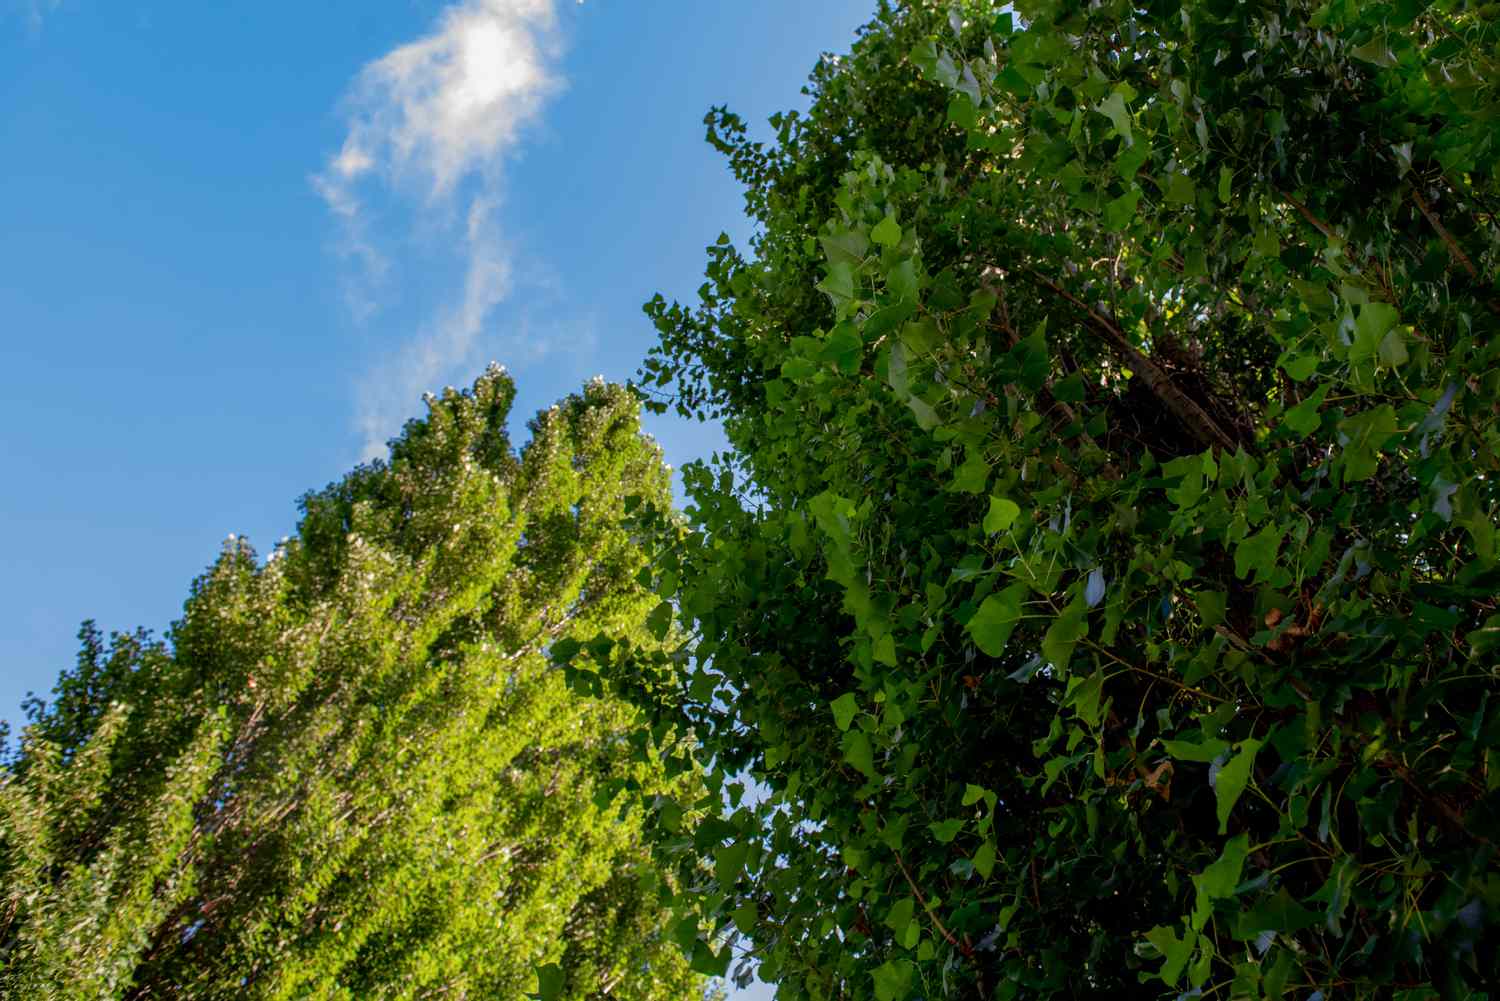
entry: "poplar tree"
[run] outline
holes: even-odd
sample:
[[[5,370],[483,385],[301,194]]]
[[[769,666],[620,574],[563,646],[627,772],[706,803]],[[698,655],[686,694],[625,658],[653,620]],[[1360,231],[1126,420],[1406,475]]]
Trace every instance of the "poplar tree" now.
[[[634,580],[643,558],[619,522],[627,497],[667,503],[669,477],[656,446],[641,434],[634,397],[598,380],[530,421],[531,441],[517,454],[506,434],[515,385],[494,367],[465,392],[446,391],[392,443],[389,455],[302,499],[299,532],[262,559],[234,536],[199,580],[165,643],[140,633],[105,640],[90,623],[76,668],[62,675],[51,703],[30,705],[31,724],[0,782],[0,995],[9,998],[397,998],[698,999],[705,983],[663,933],[658,884],[640,839],[639,813],[612,791],[690,789],[694,775],[667,775],[632,731],[633,712],[617,701],[572,698],[546,655],[557,641],[602,630],[635,634],[653,603]]]
[[[912,0],[884,3],[848,53],[819,63],[805,111],[773,117],[767,143],[725,108],[707,115],[709,135],[745,188],[751,238],[714,244],[697,301],[648,305],[662,335],[641,384],[686,415],[723,416],[733,461],[685,470],[688,523],[662,517],[652,572],[682,637],[681,650],[560,651],[653,711],[659,732],[688,734],[732,808],[681,834],[675,806],[655,806],[662,855],[711,872],[681,905],[707,917],[792,998],[1493,998],[1500,979],[1500,554],[1495,543],[1500,504],[1500,7],[1472,2],[1313,0]],[[746,771],[764,788],[738,798]]]

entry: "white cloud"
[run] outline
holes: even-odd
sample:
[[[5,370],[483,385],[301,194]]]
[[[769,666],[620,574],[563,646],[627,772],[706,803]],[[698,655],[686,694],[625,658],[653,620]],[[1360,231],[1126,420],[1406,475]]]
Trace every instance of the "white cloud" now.
[[[461,366],[471,365],[492,313],[511,291],[515,262],[499,221],[505,160],[516,151],[523,134],[563,85],[557,67],[560,50],[555,0],[464,0],[444,10],[432,34],[398,48],[363,68],[353,83],[347,101],[348,127],[345,141],[312,182],[342,228],[340,254],[350,266],[349,301],[357,317],[367,319],[376,309],[391,266],[373,235],[371,192],[393,194],[424,218],[441,209],[462,220],[463,281],[453,300],[432,319],[419,338],[361,385],[359,421],[367,457],[381,453],[384,440],[398,430],[401,416],[412,411],[421,392]]]

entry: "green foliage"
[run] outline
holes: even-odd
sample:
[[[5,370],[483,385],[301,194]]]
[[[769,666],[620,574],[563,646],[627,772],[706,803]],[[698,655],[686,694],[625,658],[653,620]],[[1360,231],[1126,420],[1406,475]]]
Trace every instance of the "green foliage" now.
[[[659,898],[670,886],[657,877],[641,838],[641,811],[617,792],[689,797],[697,774],[656,756],[635,756],[634,711],[616,701],[573,699],[545,652],[602,630],[651,646],[642,624],[658,601],[634,581],[645,560],[620,523],[627,498],[664,505],[669,481],[656,447],[638,433],[638,404],[626,390],[596,382],[531,421],[531,442],[516,455],[505,433],[514,385],[494,368],[465,393],[447,391],[392,444],[391,456],[303,498],[300,531],[261,563],[243,540],[233,540],[195,586],[167,646],[139,635],[105,642],[89,626],[78,668],[62,677],[51,705],[34,704],[20,754],[0,780],[1,995],[10,998],[413,998],[418,997],[699,998],[704,983],[669,936]]]
[[[725,420],[733,457],[686,470],[687,522],[643,508],[637,529],[655,538],[650,582],[676,616],[678,650],[606,642],[569,652],[574,672],[647,708],[660,749],[691,747],[710,770],[696,825],[655,810],[656,850],[694,882],[677,906],[750,949],[785,999],[993,996],[1480,997],[1499,979],[1500,748],[1495,515],[1500,480],[1499,161],[1500,22],[1492,5],[1446,2],[1092,2],[885,4],[848,54],[814,70],[810,112],[773,117],[774,142],[758,144],[726,109],[708,114],[709,136],[743,184],[757,234],[746,251],[720,239],[697,305],[649,303],[662,339],[640,374],[652,407]],[[729,845],[744,849],[744,865],[714,866]],[[766,795],[740,798],[747,775]]]

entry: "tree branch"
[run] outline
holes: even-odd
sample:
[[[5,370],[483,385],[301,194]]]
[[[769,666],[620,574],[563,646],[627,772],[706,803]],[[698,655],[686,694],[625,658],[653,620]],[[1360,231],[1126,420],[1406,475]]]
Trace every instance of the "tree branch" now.
[[[1240,444],[1213,419],[1200,405],[1185,394],[1159,365],[1132,344],[1115,324],[1064,288],[1032,268],[1028,268],[1029,273],[1044,286],[1085,313],[1092,327],[1103,339],[1120,362],[1137,374],[1168,410],[1204,445],[1234,451]]]
[[[1479,274],[1476,267],[1451,234],[1445,227],[1415,185],[1411,189],[1412,198],[1416,206],[1445,244],[1450,253],[1457,262],[1463,266],[1471,278],[1478,280]]]
[[[936,929],[950,945],[961,952],[968,958],[973,959],[973,948],[957,940],[945,927],[934,910],[930,906],[922,892],[911,876],[898,852],[893,852],[895,859],[915,898],[918,903],[928,915]]]

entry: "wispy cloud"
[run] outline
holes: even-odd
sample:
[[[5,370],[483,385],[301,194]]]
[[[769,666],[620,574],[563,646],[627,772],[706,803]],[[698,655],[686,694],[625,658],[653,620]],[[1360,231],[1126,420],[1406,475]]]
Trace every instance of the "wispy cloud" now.
[[[492,313],[512,290],[516,262],[499,220],[505,161],[517,150],[524,133],[561,87],[556,0],[463,0],[444,10],[431,34],[396,49],[366,66],[353,81],[347,100],[347,134],[342,146],[312,181],[338,222],[342,236],[339,252],[349,266],[349,299],[356,316],[366,320],[377,308],[391,267],[375,235],[370,198],[375,194],[395,195],[415,217],[448,211],[461,229],[462,276],[451,302],[429,321],[418,339],[368,377],[360,388],[359,420],[367,457],[375,456],[423,391],[461,366],[476,364],[474,356]]]

